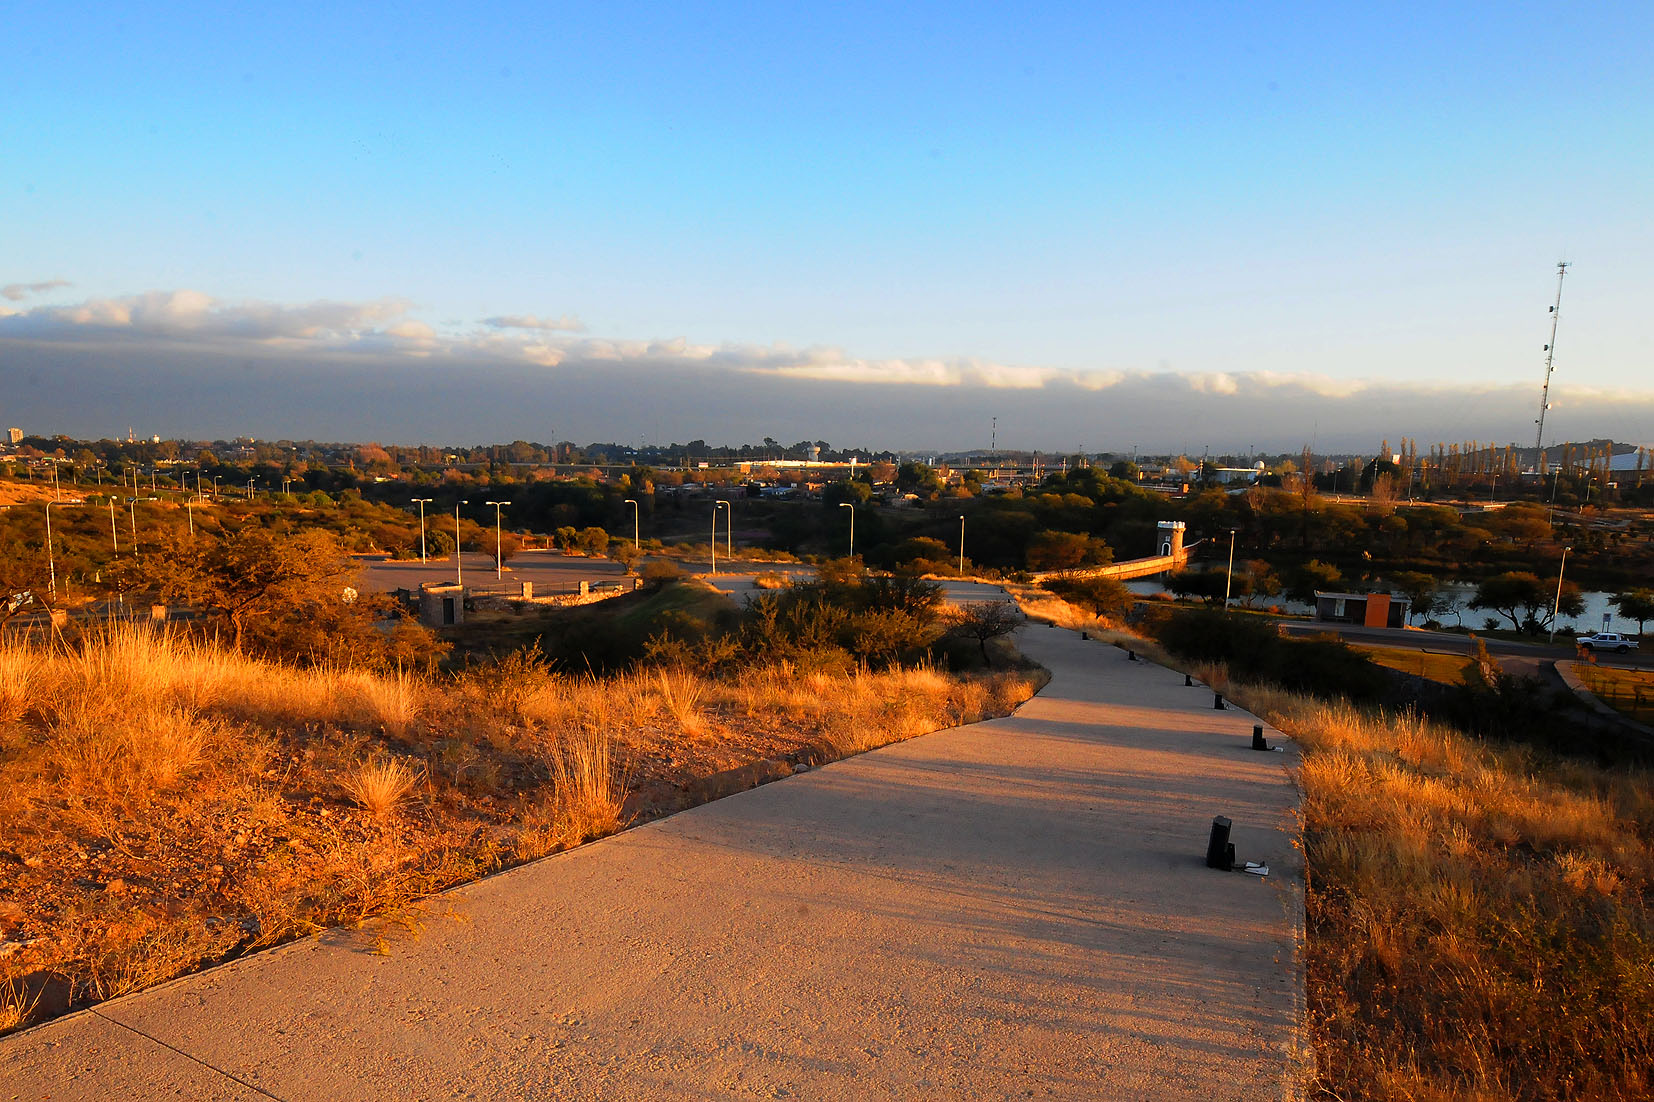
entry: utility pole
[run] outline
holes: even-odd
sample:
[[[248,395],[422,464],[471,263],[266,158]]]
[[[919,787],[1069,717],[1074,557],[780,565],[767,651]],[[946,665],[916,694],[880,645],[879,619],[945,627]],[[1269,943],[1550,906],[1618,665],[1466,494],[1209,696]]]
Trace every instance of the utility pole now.
[[[1537,428],[1536,439],[1536,471],[1542,474],[1544,468],[1543,433],[1545,414],[1549,407],[1548,394],[1551,377],[1554,367],[1554,348],[1560,312],[1560,305],[1563,281],[1570,262],[1560,260],[1557,265],[1558,279],[1557,291],[1555,304],[1551,308],[1552,327],[1550,341],[1544,347],[1546,354],[1546,367],[1539,416],[1536,421]]]

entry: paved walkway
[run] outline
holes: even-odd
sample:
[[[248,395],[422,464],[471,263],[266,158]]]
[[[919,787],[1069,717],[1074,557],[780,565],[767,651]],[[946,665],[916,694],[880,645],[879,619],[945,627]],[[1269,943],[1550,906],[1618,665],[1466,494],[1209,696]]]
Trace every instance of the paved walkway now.
[[[1289,828],[1296,797],[1284,771],[1293,756],[1250,751],[1250,715],[1211,709],[1212,695],[1170,672],[1060,629],[1029,626],[1023,647],[1055,673],[1051,686],[1012,717],[930,735],[713,803],[474,885],[437,901],[427,927],[378,956],[360,935],[337,933],[248,958],[0,1041],[0,1099],[726,1098],[1006,1097],[1272,1099],[1287,1094],[1301,984],[1294,951],[1301,926],[1301,873]],[[1269,879],[1207,870],[1202,861],[1212,815],[1230,815],[1241,857],[1269,861]]]

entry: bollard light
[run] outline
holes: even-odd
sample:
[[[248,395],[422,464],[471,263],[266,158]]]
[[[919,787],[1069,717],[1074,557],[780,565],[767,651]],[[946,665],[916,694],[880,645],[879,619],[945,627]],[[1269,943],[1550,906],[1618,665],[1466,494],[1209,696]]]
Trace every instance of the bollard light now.
[[[1258,751],[1268,751],[1270,747],[1264,736],[1262,725],[1254,725],[1253,729],[1252,744],[1252,749]]]
[[[1224,871],[1230,871],[1234,868],[1235,858],[1234,846],[1230,842],[1232,822],[1227,816],[1216,816],[1212,823],[1206,859],[1207,867]]]
[[[1134,650],[1128,650],[1128,661],[1136,662],[1138,659],[1136,655]]]
[[[1221,693],[1214,693],[1214,699],[1213,710],[1225,710],[1225,704]]]
[[[1185,687],[1192,687],[1193,685],[1192,676],[1186,672],[1185,677]]]

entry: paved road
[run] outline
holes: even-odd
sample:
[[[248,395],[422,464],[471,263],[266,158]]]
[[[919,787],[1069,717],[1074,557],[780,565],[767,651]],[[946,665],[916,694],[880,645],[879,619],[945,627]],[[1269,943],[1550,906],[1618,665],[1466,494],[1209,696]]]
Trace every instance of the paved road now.
[[[609,559],[564,555],[559,552],[524,551],[505,563],[502,573],[504,581],[532,581],[538,591],[549,593],[577,589],[580,581],[611,581],[625,576],[623,567]],[[383,556],[358,556],[363,568],[361,580],[366,589],[386,591],[398,588],[416,589],[421,582],[453,582],[457,576],[453,558],[434,559],[427,563],[393,560]],[[466,585],[478,586],[494,584],[498,581],[494,556],[467,552],[461,564]]]
[[[441,897],[424,932],[377,956],[361,935],[339,933],[287,946],[0,1041],[0,1098],[439,1098],[1006,1097],[1268,1099],[1282,1097],[1298,1035],[1301,877],[1290,836],[1292,756],[1249,751],[1251,716],[1211,709],[1211,694],[1174,674],[1058,628],[1027,627],[1024,648],[1054,671],[1054,681],[1015,716],[926,736],[694,809]],[[1207,870],[1201,862],[1211,817],[1230,814],[1240,855],[1270,862],[1270,878]]]
[[[1335,633],[1352,643],[1396,647],[1450,654],[1468,654],[1471,646],[1469,638],[1460,634],[1409,629],[1390,629],[1297,620],[1281,620],[1282,631],[1297,634]],[[1520,666],[1535,666],[1548,661],[1575,659],[1576,651],[1572,644],[1552,646],[1543,643],[1533,644],[1480,636],[1486,643],[1490,654],[1497,657],[1515,659]],[[1633,668],[1654,668],[1654,654],[1643,653],[1639,650],[1625,654],[1598,653],[1600,665]]]

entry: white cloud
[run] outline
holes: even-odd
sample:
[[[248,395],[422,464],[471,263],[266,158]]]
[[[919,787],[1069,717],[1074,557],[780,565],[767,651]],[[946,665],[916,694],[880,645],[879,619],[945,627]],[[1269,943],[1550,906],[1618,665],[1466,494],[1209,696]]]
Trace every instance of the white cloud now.
[[[63,280],[50,280],[30,283],[16,283],[0,286],[0,296],[11,301],[17,301],[53,290],[73,286],[70,282]]]
[[[583,332],[586,326],[576,317],[567,314],[557,318],[542,318],[535,315],[503,315],[483,319],[482,325],[497,329],[517,329],[551,331]]]
[[[867,358],[830,345],[693,344],[684,337],[648,340],[575,334],[573,319],[497,316],[475,322],[430,324],[405,299],[291,304],[224,300],[187,289],[12,309],[0,305],[0,344],[40,365],[68,361],[78,353],[126,370],[164,376],[168,364],[187,360],[240,381],[254,361],[283,376],[321,372],[344,387],[369,376],[351,365],[478,380],[511,379],[530,386],[542,381],[561,393],[580,385],[595,408],[655,400],[657,421],[752,417],[757,394],[802,423],[833,410],[858,431],[879,421],[896,433],[915,431],[946,407],[956,419],[969,407],[1026,418],[1032,432],[1076,442],[1106,431],[1144,438],[1158,430],[1175,443],[1190,426],[1205,422],[1268,438],[1270,432],[1295,439],[1340,422],[1363,427],[1399,416],[1410,423],[1377,433],[1453,439],[1486,437],[1490,425],[1526,424],[1531,397],[1524,388],[1337,378],[1325,373],[1141,370],[1122,366],[1061,368],[968,357]],[[1641,416],[1654,402],[1649,390],[1569,387],[1557,395],[1554,408],[1595,432],[1605,416]]]

